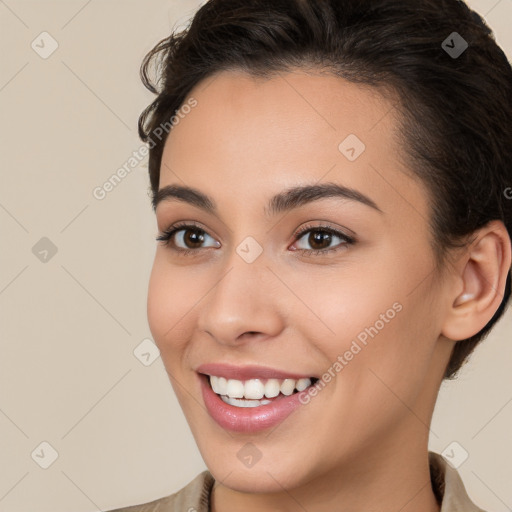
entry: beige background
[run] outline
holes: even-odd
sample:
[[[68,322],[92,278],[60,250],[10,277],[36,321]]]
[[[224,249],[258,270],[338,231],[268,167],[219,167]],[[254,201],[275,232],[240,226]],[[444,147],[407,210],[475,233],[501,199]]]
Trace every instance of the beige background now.
[[[178,490],[205,468],[159,358],[146,367],[136,355],[148,348],[140,343],[151,337],[146,317],[146,296],[157,231],[148,196],[147,157],[130,172],[102,201],[93,197],[93,190],[104,183],[141,148],[136,129],[138,114],[153,99],[138,79],[139,66],[144,54],[174,26],[182,25],[200,3],[196,0],[116,1],[112,0],[48,1],[0,0],[0,95],[1,121],[0,256],[0,512],[90,512],[150,501]],[[477,351],[457,382],[443,385],[433,421],[430,449],[442,453],[454,440],[470,454],[459,469],[471,498],[485,510],[503,512],[512,509],[512,389],[510,373],[512,358],[512,314],[510,309],[496,330]],[[472,0],[469,5],[485,16],[507,54],[512,56],[512,0]],[[47,59],[39,55],[52,48],[49,36],[39,36],[46,30],[59,46]],[[59,455],[47,469],[40,467],[51,462],[52,449]],[[52,256],[50,244],[58,251]]]

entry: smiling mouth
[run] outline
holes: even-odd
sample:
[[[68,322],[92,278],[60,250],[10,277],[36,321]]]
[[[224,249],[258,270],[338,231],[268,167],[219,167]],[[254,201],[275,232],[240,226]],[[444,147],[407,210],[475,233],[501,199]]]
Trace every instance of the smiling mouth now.
[[[316,384],[319,379],[314,377],[297,379],[250,379],[246,380],[228,379],[218,376],[202,374],[207,380],[211,389],[220,397],[223,402],[229,405],[243,408],[267,405],[302,391]]]

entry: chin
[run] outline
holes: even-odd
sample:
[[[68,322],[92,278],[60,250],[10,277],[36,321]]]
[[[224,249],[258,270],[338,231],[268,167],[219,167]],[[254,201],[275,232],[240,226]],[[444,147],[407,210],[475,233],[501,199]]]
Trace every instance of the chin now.
[[[290,489],[299,485],[296,474],[293,481],[288,480],[290,476],[293,472],[292,468],[277,470],[276,466],[271,466],[270,469],[261,467],[260,469],[252,468],[242,469],[238,468],[234,469],[231,464],[220,467],[218,472],[214,466],[214,468],[209,469],[215,479],[220,481],[223,479],[222,484],[231,489],[238,492],[254,494],[266,494],[283,492],[283,488]]]
[[[261,460],[251,467],[247,467],[237,459],[235,453],[235,459],[231,458],[217,458],[213,456],[209,458],[204,457],[205,462],[210,472],[219,483],[235,491],[246,493],[276,493],[283,492],[283,488],[291,489],[300,485],[304,476],[298,472],[298,465],[289,460],[285,459],[285,463],[279,465],[277,461],[273,458],[266,461]],[[306,466],[303,460],[302,467]]]

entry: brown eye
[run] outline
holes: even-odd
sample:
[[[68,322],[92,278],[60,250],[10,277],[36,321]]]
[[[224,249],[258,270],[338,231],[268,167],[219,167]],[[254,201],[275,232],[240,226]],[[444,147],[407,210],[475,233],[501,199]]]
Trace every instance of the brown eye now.
[[[203,243],[205,238],[204,236],[205,232],[199,229],[195,228],[193,229],[185,229],[179,230],[183,232],[183,236],[181,236],[182,242],[187,248],[195,249]]]
[[[313,249],[323,249],[328,248],[332,240],[333,235],[325,231],[321,231],[317,230],[318,231],[311,231],[306,239]]]
[[[192,251],[206,247],[219,247],[220,243],[216,241],[201,228],[194,225],[181,225],[171,227],[155,240],[163,241],[165,245],[171,245],[174,250],[179,251]],[[213,241],[213,245],[203,246],[208,237]]]
[[[313,227],[307,226],[295,235],[295,240],[304,246],[298,246],[295,250],[301,251],[302,253],[323,254],[332,251],[337,251],[345,246],[354,244],[356,240],[329,226],[319,226]],[[332,246],[338,239],[339,241],[336,245]]]

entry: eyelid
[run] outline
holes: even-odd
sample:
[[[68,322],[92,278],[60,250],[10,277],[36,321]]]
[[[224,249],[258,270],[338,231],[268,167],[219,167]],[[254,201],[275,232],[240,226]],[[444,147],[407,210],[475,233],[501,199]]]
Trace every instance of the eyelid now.
[[[296,241],[301,238],[305,234],[310,231],[314,231],[314,230],[330,232],[331,233],[342,238],[355,242],[356,238],[351,234],[346,233],[343,228],[339,228],[332,225],[328,222],[324,221],[317,221],[323,224],[313,224],[309,223],[297,229],[293,236]],[[345,228],[348,232],[354,233],[354,232]]]

